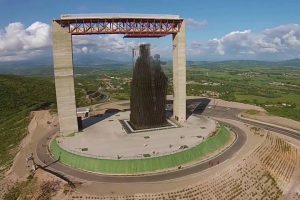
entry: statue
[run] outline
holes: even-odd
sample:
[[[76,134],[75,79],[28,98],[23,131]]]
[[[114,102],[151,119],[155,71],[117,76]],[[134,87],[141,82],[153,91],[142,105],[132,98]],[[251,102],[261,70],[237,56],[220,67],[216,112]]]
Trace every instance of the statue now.
[[[150,56],[150,44],[142,44],[139,48],[139,52],[140,54],[136,61],[135,66],[133,70],[133,76],[131,84],[131,88],[130,105],[131,109],[130,118],[130,122],[135,129],[142,129],[158,127],[165,125],[167,122],[166,120],[165,109],[167,88],[168,82],[167,78],[161,68],[160,56],[155,54],[154,59]]]

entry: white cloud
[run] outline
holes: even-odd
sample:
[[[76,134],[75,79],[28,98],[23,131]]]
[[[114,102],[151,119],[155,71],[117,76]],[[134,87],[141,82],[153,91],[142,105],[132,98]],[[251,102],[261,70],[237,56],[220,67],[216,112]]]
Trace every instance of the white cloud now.
[[[132,50],[134,47],[137,57],[139,53],[138,46],[143,43],[151,43],[151,53],[152,55],[156,54],[160,54],[162,58],[169,58],[172,54],[172,46],[171,42],[165,46],[160,44],[157,40],[155,41],[150,39],[150,40],[125,39],[124,40],[123,35],[113,34],[109,34],[107,35],[85,36],[73,36],[73,42],[74,46],[73,49],[75,54],[90,54],[105,55],[107,59],[112,59],[112,60],[120,58],[128,58],[130,61],[132,54]],[[113,57],[107,57],[107,55],[111,55]]]
[[[89,49],[85,46],[81,48],[81,51],[86,54],[89,52]]]
[[[36,56],[42,53],[44,48],[49,47],[50,43],[50,25],[40,22],[36,22],[30,25],[29,27],[25,28],[23,24],[19,22],[11,23],[3,30],[0,30],[0,61],[23,60]]]
[[[194,28],[195,28],[199,29],[204,27],[208,25],[206,24],[208,24],[206,20],[202,20],[202,21],[191,18],[187,18],[186,21],[185,19],[187,27]]]
[[[74,52],[77,53],[95,53],[103,51],[118,53],[123,53],[130,54],[132,48],[136,47],[139,44],[135,42],[130,40],[124,40],[122,35],[112,34],[111,35],[107,35],[103,36],[102,35],[92,36],[73,36]]]
[[[51,30],[49,25],[41,22],[36,22],[32,24],[28,27],[25,27],[21,22],[15,22],[7,25],[4,29],[0,30],[0,62],[7,61],[12,61],[33,59],[34,58],[41,55],[49,54],[51,45],[51,39],[50,35]],[[84,53],[84,54],[105,52],[122,53],[130,54],[132,48],[136,47],[139,44],[128,39],[124,40],[122,35],[98,35],[96,36],[73,36],[73,45],[74,53]]]
[[[189,46],[188,51],[193,56],[222,59],[263,59],[267,58],[284,59],[298,56],[300,52],[300,24],[288,24],[272,28],[266,29],[261,32],[256,33],[250,30],[238,31],[234,31],[227,34],[220,38],[216,38],[209,40],[205,42],[194,42]]]
[[[219,38],[215,38],[205,41],[194,41],[187,45],[187,53],[190,58],[197,59],[288,59],[300,56],[300,24],[287,24],[267,29],[260,32],[254,32],[251,30],[233,31]],[[49,55],[51,48],[50,25],[40,22],[36,22],[27,27],[18,22],[8,24],[5,28],[0,29],[0,61],[12,61],[32,59],[42,55]],[[108,59],[114,59],[113,55],[126,55],[130,56],[132,48],[136,48],[140,44],[140,40],[127,39],[123,39],[123,35],[114,35],[75,36],[73,36],[74,46],[74,53],[93,54],[113,56]],[[166,46],[162,43],[156,42],[152,47],[152,52],[161,54],[163,57],[171,55],[172,48],[171,44]],[[200,28],[206,25],[207,21],[199,21],[191,18],[187,20],[187,26]]]

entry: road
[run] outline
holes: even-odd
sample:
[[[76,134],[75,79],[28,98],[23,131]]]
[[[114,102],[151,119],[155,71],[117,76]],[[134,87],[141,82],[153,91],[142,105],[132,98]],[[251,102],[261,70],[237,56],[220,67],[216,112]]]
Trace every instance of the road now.
[[[119,183],[134,182],[153,182],[174,179],[185,176],[193,174],[198,173],[211,167],[209,164],[209,160],[197,164],[190,167],[183,168],[179,170],[167,172],[148,175],[131,176],[113,175],[105,175],[81,171],[82,170],[77,170],[64,165],[59,162],[56,162],[50,155],[47,148],[49,144],[50,139],[58,130],[56,129],[52,131],[40,141],[37,147],[37,156],[40,161],[46,165],[50,165],[46,167],[48,169],[64,175],[71,179],[75,177],[83,180],[101,182]],[[207,108],[202,112],[196,110],[194,114],[197,115],[203,115],[211,117],[224,118],[231,119],[253,125],[291,137],[300,140],[300,135],[294,131],[288,130],[274,126],[268,125],[261,123],[255,122],[248,120],[239,118],[238,114],[243,111],[240,109],[221,107],[217,107],[209,109]],[[216,156],[213,160],[217,160],[221,163],[229,159],[243,146],[246,141],[246,133],[239,128],[231,124],[225,124],[230,127],[237,136],[236,141],[228,148],[220,154]]]
[[[291,137],[295,139],[300,140],[300,134],[295,131],[290,130],[283,128],[277,127],[279,126],[274,126],[258,122],[253,122],[255,121],[245,119],[238,117],[238,113],[239,114],[244,111],[242,109],[232,108],[223,107],[217,106],[218,107],[207,109],[209,108],[205,109],[203,113],[200,113],[206,116],[231,119],[255,126],[260,127],[267,130],[276,132],[280,134],[285,135],[289,137]]]

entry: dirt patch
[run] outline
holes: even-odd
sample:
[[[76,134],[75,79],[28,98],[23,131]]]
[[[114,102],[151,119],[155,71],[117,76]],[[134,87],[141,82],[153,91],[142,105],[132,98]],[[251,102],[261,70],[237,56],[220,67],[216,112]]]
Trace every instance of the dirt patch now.
[[[44,135],[48,133],[48,131],[54,128],[54,126],[57,126],[57,120],[56,116],[51,114],[48,110],[43,110],[39,111],[35,111],[31,113],[31,121],[28,127],[28,133],[22,141],[17,149],[19,149],[19,151],[15,157],[11,169],[7,171],[4,178],[0,182],[0,200],[3,194],[10,188],[16,186],[18,182],[24,184],[29,180],[27,179],[31,173],[31,163],[27,163],[26,158],[28,158],[30,154],[35,154],[35,151],[37,144]],[[21,184],[20,187],[24,187]]]
[[[274,124],[276,125],[285,127],[300,131],[300,122],[294,120],[281,117],[277,116],[270,115],[269,113],[261,111],[248,110],[242,113],[242,117],[244,117],[256,120],[261,121],[268,123]]]
[[[8,171],[7,175],[10,174],[14,176],[18,179],[25,179],[29,174],[31,167],[27,164],[26,159],[30,154],[34,154],[37,144],[44,135],[48,133],[48,131],[52,129],[57,123],[56,117],[50,114],[48,110],[43,110],[41,111],[35,111],[31,113],[32,117],[31,121],[28,127],[28,133],[24,139],[22,141],[19,148],[20,150],[14,159],[13,165],[11,169]]]
[[[38,169],[34,175],[32,175],[28,176],[26,180],[15,182],[16,183],[10,185],[5,192],[5,193],[2,198],[7,199],[30,199],[43,200],[52,199],[56,197],[60,197],[55,199],[61,199],[61,197],[64,197],[66,193],[64,188],[68,184],[54,176],[51,175],[45,172],[39,170]]]
[[[210,105],[212,106],[213,105],[225,107],[235,108],[239,109],[248,110],[254,110],[264,112],[265,110],[261,107],[253,105],[246,104],[242,103],[227,101],[219,99],[215,99],[215,102],[212,98],[209,104]]]

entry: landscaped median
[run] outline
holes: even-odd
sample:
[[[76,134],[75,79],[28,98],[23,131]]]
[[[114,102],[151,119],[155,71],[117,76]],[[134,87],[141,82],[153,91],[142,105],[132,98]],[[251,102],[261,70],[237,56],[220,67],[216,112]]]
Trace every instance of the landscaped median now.
[[[217,133],[203,142],[196,146],[186,150],[173,154],[156,157],[145,158],[141,159],[121,160],[98,159],[89,157],[86,157],[69,152],[61,148],[58,144],[56,140],[53,140],[50,145],[50,151],[55,159],[60,159],[60,162],[73,168],[79,169],[92,172],[104,173],[121,174],[131,174],[158,171],[165,169],[172,168],[182,165],[195,160],[198,160],[207,155],[216,151],[226,145],[230,140],[231,134],[229,130],[223,126],[221,126]]]

